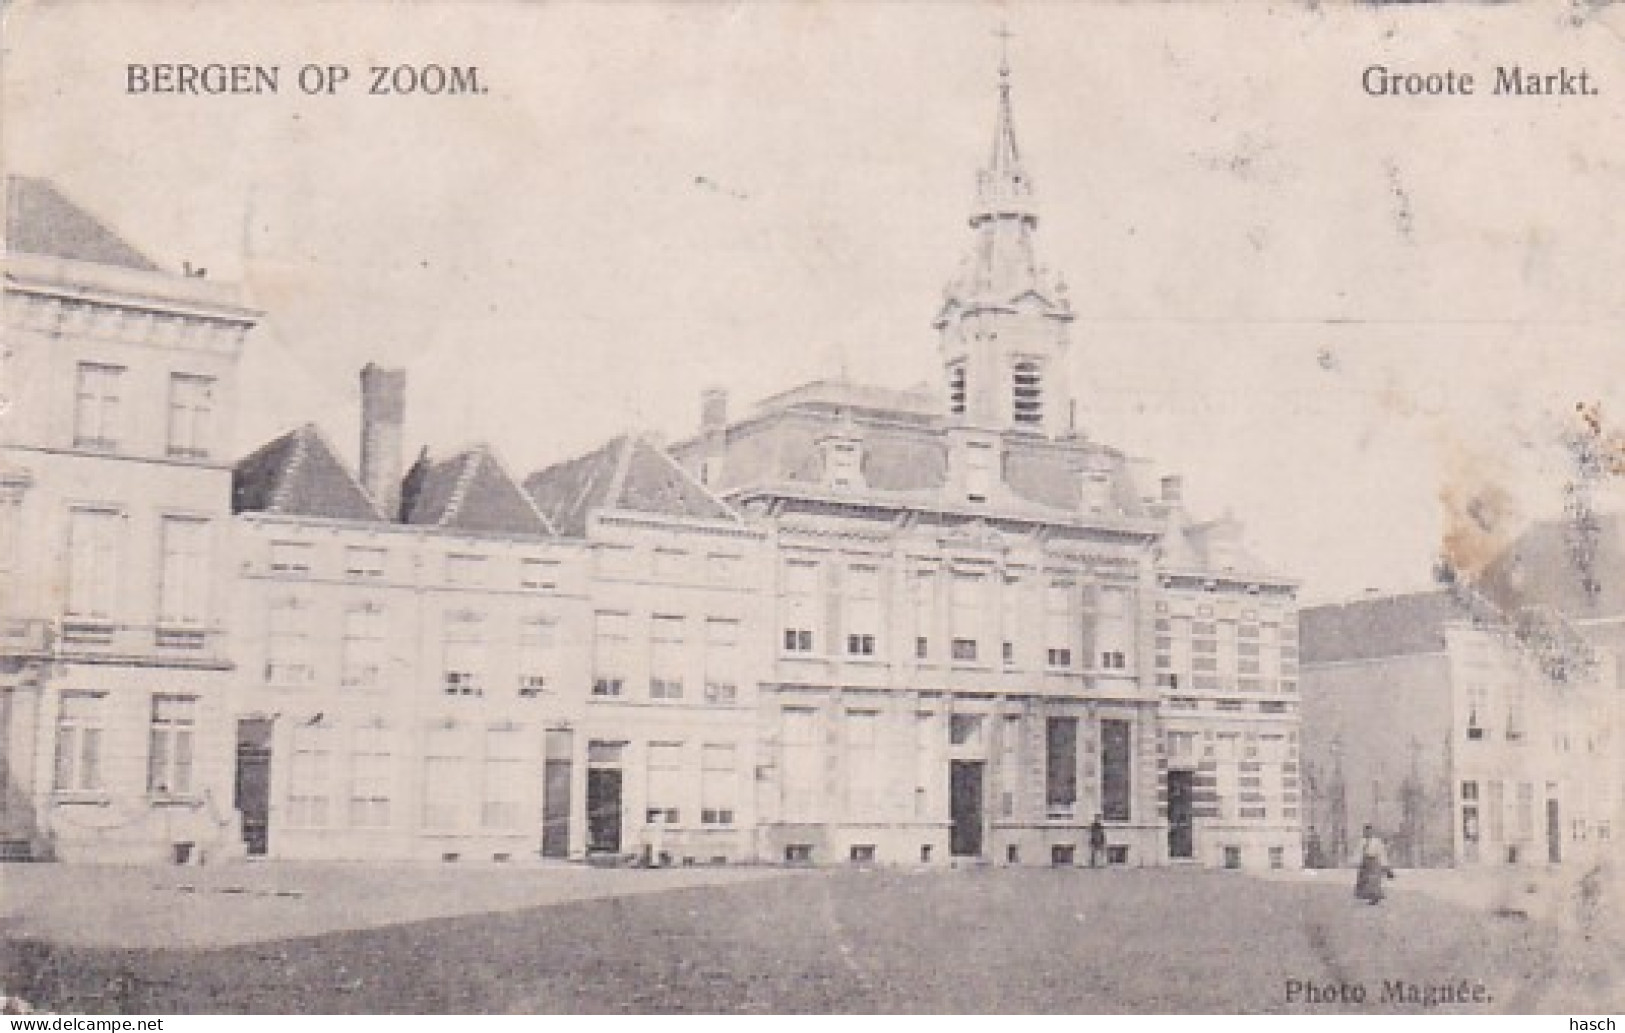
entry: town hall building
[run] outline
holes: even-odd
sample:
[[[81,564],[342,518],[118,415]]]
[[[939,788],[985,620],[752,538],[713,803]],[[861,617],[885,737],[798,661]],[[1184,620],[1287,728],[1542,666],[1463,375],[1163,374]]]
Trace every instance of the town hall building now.
[[[787,390],[736,416],[724,390],[707,391],[698,433],[669,447],[637,433],[525,475],[486,446],[405,462],[403,372],[371,364],[361,372],[360,469],[349,470],[323,427],[298,426],[229,465],[213,445],[232,415],[237,347],[258,317],[216,284],[162,274],[83,212],[72,255],[56,237],[12,234],[26,279],[7,274],[7,323],[22,330],[11,367],[56,396],[7,429],[0,456],[0,564],[8,606],[0,648],[7,850],[44,858],[237,857],[703,864],[736,862],[1295,867],[1301,860],[1296,585],[1248,554],[1235,521],[1193,518],[1176,475],[1145,483],[1142,462],[1092,435],[1068,384],[1074,312],[1066,285],[1039,263],[1037,196],[1017,145],[1008,68],[1000,69],[993,147],[977,179],[967,254],[932,321],[942,370],[937,389],[902,391],[830,378]],[[162,313],[126,313],[125,281]],[[167,422],[130,420],[138,407],[169,414]],[[111,476],[135,462],[159,476]]]

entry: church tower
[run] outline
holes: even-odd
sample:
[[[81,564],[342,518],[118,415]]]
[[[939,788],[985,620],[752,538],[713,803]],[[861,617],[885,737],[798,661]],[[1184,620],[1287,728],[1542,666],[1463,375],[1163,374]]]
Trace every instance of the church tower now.
[[[945,289],[943,305],[934,322],[946,377],[950,423],[989,432],[1017,431],[1055,438],[1070,430],[1072,402],[1065,363],[1069,342],[1068,325],[1073,318],[1062,281],[1037,263],[1033,239],[1038,220],[1034,206],[1032,183],[1022,163],[1013,123],[1008,58],[1000,61],[996,124],[990,160],[978,173],[976,196],[969,220],[975,238],[956,275]]]

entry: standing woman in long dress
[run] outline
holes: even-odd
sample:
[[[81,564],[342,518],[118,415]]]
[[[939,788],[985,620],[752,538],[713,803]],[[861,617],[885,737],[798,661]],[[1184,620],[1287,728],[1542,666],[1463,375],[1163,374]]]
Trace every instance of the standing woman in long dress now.
[[[1356,897],[1374,905],[1379,904],[1384,897],[1384,880],[1388,874],[1388,861],[1384,844],[1374,831],[1372,826],[1368,824],[1363,827],[1358,873],[1354,891]]]

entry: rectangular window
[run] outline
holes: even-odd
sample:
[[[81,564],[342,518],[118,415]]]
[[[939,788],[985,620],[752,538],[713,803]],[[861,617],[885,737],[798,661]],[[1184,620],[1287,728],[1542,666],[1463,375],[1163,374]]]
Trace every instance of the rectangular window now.
[[[701,795],[701,823],[707,825],[733,825],[736,819],[737,773],[736,746],[732,744],[707,744],[702,745]]]
[[[522,787],[525,783],[523,729],[512,725],[495,725],[486,730],[483,770],[483,790],[480,827],[490,830],[517,830],[523,823]]]
[[[468,732],[463,726],[450,722],[437,722],[427,726],[424,753],[423,825],[428,829],[450,830],[462,827],[470,821],[475,800],[471,783],[472,761],[468,751]]]
[[[295,726],[292,733],[288,797],[288,824],[295,827],[320,828],[329,826],[331,725],[302,723]]]
[[[705,660],[705,702],[715,704],[730,705],[737,702],[739,678],[739,620],[712,618],[706,621]]]
[[[817,711],[811,708],[787,707],[782,710],[782,807],[784,820],[792,822],[812,821],[816,818],[822,770]]]
[[[95,508],[76,508],[70,511],[68,537],[67,613],[71,616],[108,619],[114,614],[117,599],[119,556],[123,514],[118,510]]]
[[[520,585],[522,589],[536,591],[551,591],[557,588],[560,563],[556,560],[534,557],[521,558]]]
[[[682,699],[684,694],[684,676],[686,665],[686,619],[679,616],[655,616],[652,621],[650,661],[650,698],[655,699]]]
[[[384,577],[387,554],[385,548],[368,546],[348,546],[345,550],[345,569],[347,577],[363,579],[380,579]]]
[[[707,556],[707,576],[711,584],[725,586],[739,583],[742,557],[736,554],[713,553]]]
[[[517,658],[518,672],[518,692],[521,698],[534,698],[546,693],[548,674],[552,670],[556,638],[556,623],[546,616],[526,616],[519,621]]]
[[[310,626],[312,611],[308,602],[296,597],[282,597],[273,600],[269,609],[266,643],[267,652],[265,678],[267,683],[275,685],[304,685],[313,679]]]
[[[202,519],[166,516],[161,521],[161,554],[159,622],[164,625],[199,625],[204,623],[207,615],[210,564],[209,549],[209,523]]]
[[[349,819],[351,826],[359,828],[384,828],[390,825],[390,806],[393,793],[393,759],[387,726],[377,722],[356,727],[352,741]]]
[[[630,616],[624,613],[599,612],[594,615],[594,672],[593,695],[600,697],[618,697],[623,694],[625,681],[631,669]]]
[[[101,747],[104,725],[104,695],[66,691],[61,697],[56,729],[54,785],[57,792],[88,792],[103,790]]]
[[[175,372],[170,378],[170,390],[168,416],[168,455],[175,457],[200,458],[208,456],[212,433],[215,381],[210,377]]]
[[[1531,783],[1524,782],[1517,785],[1516,824],[1518,842],[1530,842],[1534,835],[1534,789]]]
[[[834,487],[840,488],[856,486],[861,484],[859,453],[855,445],[847,443],[835,443],[828,452],[829,466],[828,474],[830,484]]]
[[[483,696],[484,671],[488,651],[486,642],[484,618],[482,614],[466,611],[453,611],[446,614],[443,629],[443,692],[450,696]]]
[[[344,613],[341,644],[342,660],[341,685],[348,688],[375,688],[379,686],[385,657],[385,612],[378,606],[369,602],[349,607]]]
[[[628,546],[601,544],[597,547],[596,557],[598,572],[605,576],[619,578],[630,577],[636,573],[636,558],[634,550]]]
[[[981,746],[984,721],[982,715],[968,714],[954,714],[950,716],[949,729],[950,744],[956,746]]]
[[[847,792],[847,807],[849,817],[856,820],[874,820],[879,816],[882,786],[878,747],[880,718],[879,712],[870,710],[849,710],[846,714],[844,743],[846,756]]]
[[[1107,821],[1128,821],[1131,817],[1132,764],[1131,723],[1125,720],[1105,719],[1100,722],[1101,734],[1101,786],[1102,815]]]
[[[121,414],[124,368],[115,366],[81,362],[77,367],[74,436],[75,447],[100,451],[113,451],[118,448],[122,429]]]
[[[445,581],[451,585],[470,587],[478,587],[486,584],[487,572],[486,556],[456,553],[449,553],[445,559]]]
[[[1022,617],[1022,584],[1019,576],[1007,574],[1004,578],[1000,598],[1002,643],[1001,656],[1005,666],[1014,666],[1017,659],[1017,643],[1025,638]]]
[[[910,580],[911,608],[913,612],[916,637],[916,658],[923,660],[930,657],[930,640],[935,633],[937,577],[934,569],[917,569]]]
[[[984,630],[985,620],[985,579],[982,575],[956,573],[953,577],[951,591],[952,658],[957,661],[973,661],[977,659],[977,644]]]
[[[1077,719],[1069,717],[1051,717],[1046,720],[1046,806],[1052,813],[1071,814],[1077,800],[1078,774],[1078,754]]]
[[[680,800],[682,795],[681,781],[683,744],[678,742],[650,742],[648,747],[647,768],[647,819],[649,823],[679,824],[681,820]]]
[[[1005,715],[1000,730],[999,777],[1000,788],[999,815],[1004,818],[1010,818],[1015,815],[1022,784],[1022,737],[1023,724],[1021,716]]]
[[[681,579],[687,572],[689,554],[684,550],[664,548],[657,548],[654,553],[654,577],[664,580]]]
[[[1096,650],[1099,656],[1101,667],[1107,670],[1129,670],[1127,660],[1135,655],[1136,623],[1135,595],[1131,589],[1109,587],[1098,592],[1099,607],[1096,619]]]
[[[147,789],[149,793],[161,796],[189,796],[193,788],[193,763],[197,702],[196,697],[159,695],[153,697],[150,722]]]
[[[821,578],[821,566],[815,561],[790,560],[783,565],[783,643],[785,652],[812,652],[816,647],[816,632],[821,624],[819,617]]]
[[[1503,843],[1505,838],[1504,810],[1505,806],[1503,782],[1499,780],[1491,780],[1487,785],[1486,815],[1487,819],[1489,841],[1494,844]]]
[[[881,631],[881,593],[879,568],[868,565],[854,565],[848,571],[845,629],[847,633],[847,654],[859,656],[872,656],[876,654],[876,644]]]
[[[993,477],[994,456],[992,448],[985,443],[967,443],[965,455],[965,490],[967,500],[973,502],[986,502],[991,492]]]
[[[300,575],[309,574],[312,568],[313,547],[311,543],[290,541],[272,541],[269,548],[269,565],[272,572],[286,574]]]

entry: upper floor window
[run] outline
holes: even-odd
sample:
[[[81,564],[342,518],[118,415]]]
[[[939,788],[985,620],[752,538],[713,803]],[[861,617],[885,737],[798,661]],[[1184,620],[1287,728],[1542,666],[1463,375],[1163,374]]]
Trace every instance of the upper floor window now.
[[[881,630],[880,570],[871,565],[856,565],[848,569],[847,615],[846,622],[848,655],[873,656],[876,652],[876,642]]]
[[[949,367],[949,392],[950,412],[955,415],[963,415],[966,410],[967,374],[964,362],[958,362]]]
[[[121,367],[81,362],[77,367],[74,441],[75,447],[107,451],[118,449],[121,430],[121,412],[125,370]]]
[[[385,571],[386,550],[380,547],[360,546],[348,546],[345,551],[345,567],[347,576],[359,578],[382,578]]]
[[[594,616],[593,696],[617,697],[622,695],[625,681],[631,668],[630,616],[624,613],[598,612]]]
[[[66,610],[70,616],[105,618],[112,617],[117,596],[118,566],[122,513],[114,509],[76,508],[70,512],[68,532],[68,568]]]
[[[680,616],[657,616],[652,618],[650,665],[650,697],[656,699],[681,699],[684,694],[684,676],[686,664],[686,619]]]
[[[1042,424],[1042,390],[1041,373],[1037,363],[1022,360],[1014,365],[1012,373],[1012,410],[1015,423],[1029,426]]]
[[[443,690],[446,695],[459,696],[483,696],[482,676],[487,654],[483,615],[470,612],[447,613],[443,633]]]
[[[452,553],[446,555],[445,568],[446,580],[449,584],[467,586],[479,586],[485,584],[486,570],[486,558],[480,555]]]
[[[654,574],[657,578],[666,579],[675,579],[683,577],[686,572],[688,554],[685,550],[675,549],[657,548],[654,553]]]
[[[707,571],[709,582],[718,585],[730,585],[737,582],[742,564],[742,557],[736,554],[714,553],[707,556]]]
[[[274,572],[289,574],[309,574],[312,568],[311,562],[313,550],[312,543],[288,541],[272,541],[270,545],[270,569]]]
[[[834,487],[842,488],[860,485],[860,454],[857,445],[851,442],[838,442],[831,445],[826,453],[829,466],[827,473],[829,483]]]
[[[205,620],[208,595],[208,581],[210,566],[208,550],[208,521],[186,517],[163,517],[162,524],[159,618],[160,624],[199,624]]]
[[[168,452],[169,456],[202,458],[208,455],[213,419],[215,380],[210,377],[180,373],[171,374],[168,419]]]
[[[551,559],[535,557],[526,557],[521,560],[521,569],[520,580],[521,588],[529,590],[551,591],[557,588],[559,561]]]

